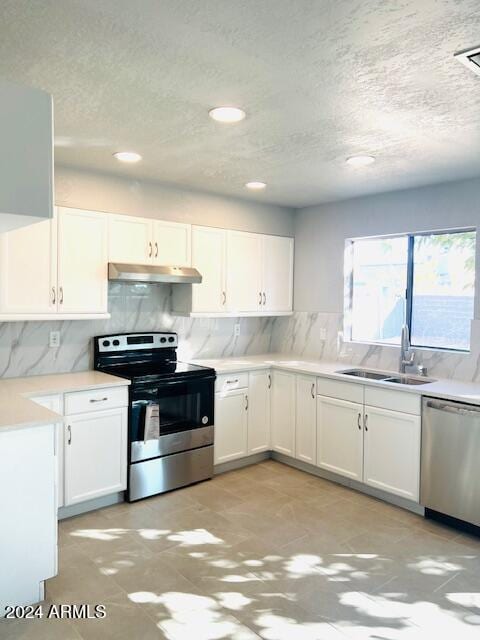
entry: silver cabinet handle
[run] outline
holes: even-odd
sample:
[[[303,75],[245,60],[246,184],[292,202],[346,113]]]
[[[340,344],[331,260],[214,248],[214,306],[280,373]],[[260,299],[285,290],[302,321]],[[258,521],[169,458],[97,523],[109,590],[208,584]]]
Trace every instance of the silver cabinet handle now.
[[[235,379],[231,380],[226,380],[226,384],[237,384],[239,381],[239,379]]]
[[[71,445],[72,441],[72,432],[71,425],[68,425],[67,428],[68,433],[68,437],[67,444],[70,445]]]
[[[56,302],[56,296],[55,287],[52,287],[52,304],[55,304]]]
[[[364,421],[364,425],[365,431],[368,431],[368,414],[365,414]]]
[[[62,304],[63,304],[64,300],[63,287],[60,287],[59,290],[59,303]]]
[[[148,257],[152,257],[153,249],[152,242],[150,242],[148,243],[149,249]]]
[[[222,305],[224,306],[226,303],[226,293],[224,290],[222,293]]]
[[[89,402],[92,403],[103,402],[108,400],[108,397],[102,397],[104,398],[90,399]]]
[[[245,395],[245,410],[248,410],[249,405],[248,396],[249,395]]]
[[[272,379],[271,374],[268,374],[268,389],[271,389],[272,383]]]
[[[259,305],[262,305],[262,292],[259,292]]]
[[[263,305],[267,304],[266,303],[266,294],[267,293],[263,292]]]
[[[156,240],[155,242],[155,256],[153,257],[157,258],[158,257],[158,253],[159,249],[158,248],[158,244]]]
[[[357,425],[359,430],[362,430],[361,421],[361,414],[359,411],[357,421]]]
[[[315,399],[315,383],[312,383],[311,389],[311,393],[312,399]]]

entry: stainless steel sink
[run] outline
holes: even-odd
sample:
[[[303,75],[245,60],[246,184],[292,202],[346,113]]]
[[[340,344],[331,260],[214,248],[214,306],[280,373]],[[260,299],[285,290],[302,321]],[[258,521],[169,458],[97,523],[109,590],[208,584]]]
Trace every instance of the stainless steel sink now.
[[[434,379],[411,376],[405,375],[399,375],[401,376],[391,377],[384,380],[384,381],[393,383],[397,384],[408,385],[422,385],[429,384],[436,381]]]
[[[378,372],[362,369],[352,369],[350,370],[345,370],[335,372],[343,374],[357,377],[362,378],[382,381],[390,377],[392,375],[389,373],[384,373]]]
[[[433,379],[424,377],[399,374],[401,375],[394,375],[388,372],[381,372],[364,369],[351,369],[349,370],[343,370],[335,372],[360,378],[374,380],[382,382],[387,382],[404,385],[422,385],[429,384],[436,381]]]

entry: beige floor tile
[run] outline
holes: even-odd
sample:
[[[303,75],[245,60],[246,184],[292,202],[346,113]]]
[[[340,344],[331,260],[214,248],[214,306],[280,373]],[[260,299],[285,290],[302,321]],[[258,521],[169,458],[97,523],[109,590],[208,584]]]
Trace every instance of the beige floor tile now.
[[[0,638],[3,640],[81,640],[81,637],[70,621],[59,619],[45,619],[19,620],[12,620],[0,619]],[[45,611],[48,611],[48,604],[45,604]]]
[[[75,621],[74,626],[81,636],[82,640],[161,640],[167,637],[151,617],[136,604],[132,603],[126,594],[121,594],[103,601],[106,611],[106,617],[102,619],[84,619]]]
[[[347,488],[271,460],[215,477],[212,481],[132,504],[116,505],[60,523],[60,575],[46,583],[49,602],[106,603],[111,617],[105,621],[76,621],[74,626],[67,621],[0,624],[11,636],[11,640],[49,639],[84,640],[124,638],[184,640],[213,640],[219,638],[281,640],[347,640],[351,639],[420,640],[440,636],[445,630],[462,640],[476,640],[480,632],[480,540]]]

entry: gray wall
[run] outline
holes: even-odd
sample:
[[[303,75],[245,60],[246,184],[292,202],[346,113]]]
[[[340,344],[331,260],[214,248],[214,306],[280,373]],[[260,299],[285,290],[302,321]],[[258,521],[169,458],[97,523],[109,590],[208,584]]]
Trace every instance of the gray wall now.
[[[480,226],[480,179],[477,179],[369,196],[297,210],[295,222],[295,288],[294,305],[296,311],[343,313],[343,255],[346,239],[354,237],[471,226]],[[477,283],[480,283],[480,261],[477,243]],[[480,304],[476,295],[476,317],[479,317]]]
[[[55,199],[57,205],[171,220],[188,223],[279,235],[292,236],[294,231],[294,209],[288,208],[183,189],[155,182],[141,181],[61,166],[55,166]]]

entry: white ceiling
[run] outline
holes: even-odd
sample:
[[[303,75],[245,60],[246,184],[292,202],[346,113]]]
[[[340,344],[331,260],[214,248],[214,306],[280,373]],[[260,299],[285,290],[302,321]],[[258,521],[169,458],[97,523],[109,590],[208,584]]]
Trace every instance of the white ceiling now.
[[[480,44],[480,9],[479,0],[199,0],[0,0],[0,77],[50,90],[55,99],[56,162],[293,206],[303,206],[357,195],[480,175],[480,79],[453,58],[454,51]],[[247,110],[247,119],[237,125],[221,125],[210,120],[206,114],[213,105],[234,104]],[[111,155],[115,150],[137,150],[145,159],[136,166],[120,165]],[[364,152],[377,156],[376,164],[359,170],[345,164],[346,156]],[[263,180],[269,184],[264,192],[250,195],[242,186],[247,180]]]

